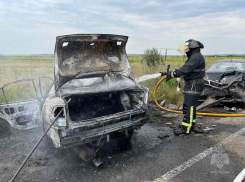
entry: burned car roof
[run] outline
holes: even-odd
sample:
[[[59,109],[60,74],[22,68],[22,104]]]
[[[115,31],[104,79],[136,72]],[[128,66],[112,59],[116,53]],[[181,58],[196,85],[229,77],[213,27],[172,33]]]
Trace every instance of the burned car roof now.
[[[87,75],[98,74],[109,72],[120,72],[125,74],[123,75],[131,75],[131,70],[128,61],[125,48],[128,38],[127,36],[106,34],[78,34],[76,35],[70,35],[58,36],[56,40],[56,44],[54,57],[55,63],[55,88],[57,89],[68,81],[76,78],[83,77]]]

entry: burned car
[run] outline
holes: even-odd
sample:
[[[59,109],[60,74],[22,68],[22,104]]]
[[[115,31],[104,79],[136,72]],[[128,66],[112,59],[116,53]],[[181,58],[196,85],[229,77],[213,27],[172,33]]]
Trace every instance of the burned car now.
[[[96,150],[112,139],[119,137],[120,138],[130,139],[134,130],[141,127],[147,120],[146,112],[148,95],[148,89],[137,84],[128,61],[125,48],[128,38],[129,37],[118,35],[94,34],[68,35],[57,37],[54,55],[54,83],[50,89],[47,97],[44,102],[42,109],[42,119],[46,129],[54,120],[58,113],[62,112],[48,133],[48,136],[52,141],[56,148],[64,148],[78,146],[81,148],[92,148]]]
[[[200,98],[201,100],[205,100],[208,98],[212,98],[216,100],[219,100],[223,102],[237,103],[241,103],[243,106],[245,102],[245,60],[239,59],[234,59],[232,60],[220,60],[215,62],[207,69],[206,74],[204,78],[205,84],[205,88]]]

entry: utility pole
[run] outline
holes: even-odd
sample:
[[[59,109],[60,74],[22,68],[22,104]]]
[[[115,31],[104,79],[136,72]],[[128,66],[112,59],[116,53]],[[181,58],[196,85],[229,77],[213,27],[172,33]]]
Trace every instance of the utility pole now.
[[[170,48],[160,48],[160,62],[161,60],[162,55],[161,54],[161,50],[165,50],[165,60],[166,62],[167,54],[167,50],[176,50],[178,49]]]

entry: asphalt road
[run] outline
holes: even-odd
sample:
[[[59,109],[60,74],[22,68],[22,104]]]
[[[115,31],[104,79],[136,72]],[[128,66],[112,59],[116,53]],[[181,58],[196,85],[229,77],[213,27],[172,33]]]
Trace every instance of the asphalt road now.
[[[51,151],[46,148],[43,143],[37,149],[15,181],[32,181],[36,182],[43,181],[49,182],[50,181],[73,182],[77,181],[88,182],[98,181],[103,182],[126,181],[130,182],[145,181],[166,181],[181,182],[185,181],[206,182],[222,181],[221,182],[232,181],[245,166],[245,134],[242,129],[245,127],[245,118],[232,118],[198,117],[197,122],[202,123],[203,127],[215,125],[215,129],[208,134],[198,134],[192,133],[191,135],[178,137],[173,135],[173,127],[177,126],[181,120],[181,116],[173,116],[166,113],[152,110],[149,113],[151,117],[150,121],[134,134],[129,145],[126,147],[119,146],[115,143],[108,143],[100,153],[101,158],[104,162],[104,166],[98,170],[91,164],[86,163],[79,159],[71,149],[67,149],[60,151]],[[9,181],[16,171],[42,133],[42,127],[27,131],[21,131],[7,137],[0,137],[0,181]],[[208,153],[204,151],[210,151],[209,147],[220,146]],[[172,125],[165,125],[171,121]],[[229,137],[229,140],[223,140]],[[240,131],[240,133],[235,132]]]

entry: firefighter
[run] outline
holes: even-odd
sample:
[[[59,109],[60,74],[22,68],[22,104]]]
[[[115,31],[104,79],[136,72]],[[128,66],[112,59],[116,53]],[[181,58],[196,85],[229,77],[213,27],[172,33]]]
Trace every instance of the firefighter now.
[[[178,69],[173,70],[173,71],[168,73],[167,78],[167,80],[174,78],[183,76],[184,80],[185,80],[184,93],[183,116],[183,120],[181,125],[178,130],[174,131],[175,135],[188,134],[192,133],[190,132],[193,131],[199,132],[197,131],[199,130],[195,128],[196,118],[196,109],[197,101],[204,88],[204,82],[203,78],[205,75],[205,61],[203,56],[200,51],[200,49],[204,48],[203,44],[201,42],[191,39],[190,39],[178,48],[178,52],[182,54],[186,53],[188,59],[182,67]]]

